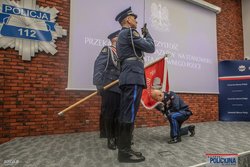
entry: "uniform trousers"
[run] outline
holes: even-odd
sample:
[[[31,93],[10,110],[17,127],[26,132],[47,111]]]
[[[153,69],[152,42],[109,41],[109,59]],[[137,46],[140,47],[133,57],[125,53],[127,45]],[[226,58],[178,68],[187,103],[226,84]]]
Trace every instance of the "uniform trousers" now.
[[[142,94],[143,87],[140,85],[126,85],[121,87],[120,87],[122,92],[121,93],[121,103],[120,107],[119,124],[118,147],[119,151],[124,150],[129,150],[131,149],[132,139],[134,127],[134,123],[139,107]]]
[[[119,122],[124,123],[134,123],[139,107],[142,94],[143,87],[140,85],[128,85],[120,87],[122,91],[121,96],[121,104],[120,109]]]
[[[106,90],[102,94],[102,98],[101,113],[104,124],[104,129],[106,133],[106,137],[109,138],[113,138],[117,137],[118,123],[118,116],[120,112],[120,94],[118,93]]]
[[[183,122],[187,120],[189,117],[189,115],[187,115],[185,110],[183,110],[176,112],[172,112],[167,116],[170,123],[170,129],[171,127],[170,134],[171,138],[179,137],[183,135],[187,135],[188,133],[188,127],[181,128]]]

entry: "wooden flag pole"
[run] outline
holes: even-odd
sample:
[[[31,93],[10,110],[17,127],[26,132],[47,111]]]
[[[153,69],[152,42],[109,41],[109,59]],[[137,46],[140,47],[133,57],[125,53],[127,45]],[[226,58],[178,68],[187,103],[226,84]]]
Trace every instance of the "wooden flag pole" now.
[[[89,95],[77,102],[70,106],[58,113],[59,116],[61,116],[66,112],[79,105],[90,98],[98,94],[98,91],[97,91],[93,92],[93,93]],[[113,86],[119,82],[119,80],[116,80],[112,82],[105,86],[104,87],[103,89],[105,90]]]
[[[59,116],[61,116],[66,112],[70,110],[79,105],[90,98],[98,94],[98,91],[96,91],[91,94],[87,96],[79,101],[75,103],[63,110],[58,113]],[[147,64],[144,68],[146,68],[158,62],[166,57],[168,57],[167,53],[166,55],[165,55],[162,57],[158,59],[151,63]],[[106,90],[113,86],[119,82],[119,80],[116,80],[112,82],[105,86],[104,87],[103,89]]]

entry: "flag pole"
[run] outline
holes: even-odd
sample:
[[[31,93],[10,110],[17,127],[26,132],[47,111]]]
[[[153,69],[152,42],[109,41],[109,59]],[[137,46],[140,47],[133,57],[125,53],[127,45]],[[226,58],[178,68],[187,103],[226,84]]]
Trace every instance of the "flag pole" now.
[[[161,57],[158,59],[157,59],[154,61],[144,66],[146,67],[143,68],[146,68],[158,62],[167,57],[169,57],[168,53],[167,55],[166,53],[165,55]]]
[[[98,91],[97,91],[93,92],[93,93],[89,95],[77,102],[70,106],[58,113],[59,116],[63,116],[64,113],[70,110],[79,105],[85,101],[98,94]],[[119,81],[120,80],[116,80],[103,87],[104,90],[106,90],[111,87],[118,83]]]
[[[66,109],[63,110],[58,113],[59,116],[63,116],[64,113],[70,110],[84,102],[94,96],[98,94],[98,91],[96,91],[91,94],[82,99],[66,108]],[[146,67],[143,68],[146,68],[160,61],[166,57],[168,57],[168,56],[166,53],[164,56],[158,59],[153,62],[150,63],[144,66]],[[104,90],[106,90],[113,86],[119,82],[119,80],[116,80],[103,87]]]

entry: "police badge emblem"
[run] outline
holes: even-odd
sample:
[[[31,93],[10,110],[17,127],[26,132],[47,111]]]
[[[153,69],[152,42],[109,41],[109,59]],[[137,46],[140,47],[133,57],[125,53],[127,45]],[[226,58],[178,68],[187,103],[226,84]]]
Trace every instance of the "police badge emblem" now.
[[[55,19],[59,12],[56,8],[42,7],[38,7],[36,4],[36,0],[21,0],[16,2],[8,0],[0,0],[0,47],[5,49],[9,47],[19,51],[19,55],[22,55],[22,60],[31,60],[31,57],[34,57],[36,53],[40,51],[44,51],[53,55],[57,52],[56,48],[55,41],[58,37],[67,36],[67,31],[57,24]]]

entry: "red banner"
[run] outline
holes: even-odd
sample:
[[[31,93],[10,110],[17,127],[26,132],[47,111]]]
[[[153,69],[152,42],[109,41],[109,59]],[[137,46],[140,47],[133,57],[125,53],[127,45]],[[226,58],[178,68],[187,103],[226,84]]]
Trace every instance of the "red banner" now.
[[[147,89],[144,89],[142,95],[141,102],[146,109],[153,109],[159,102],[158,103],[153,100],[150,95],[151,93],[151,89],[159,89],[163,91],[168,91],[169,89],[168,77],[167,68],[167,64],[165,63],[166,59],[167,58],[164,58],[145,68],[145,72],[147,87]]]

